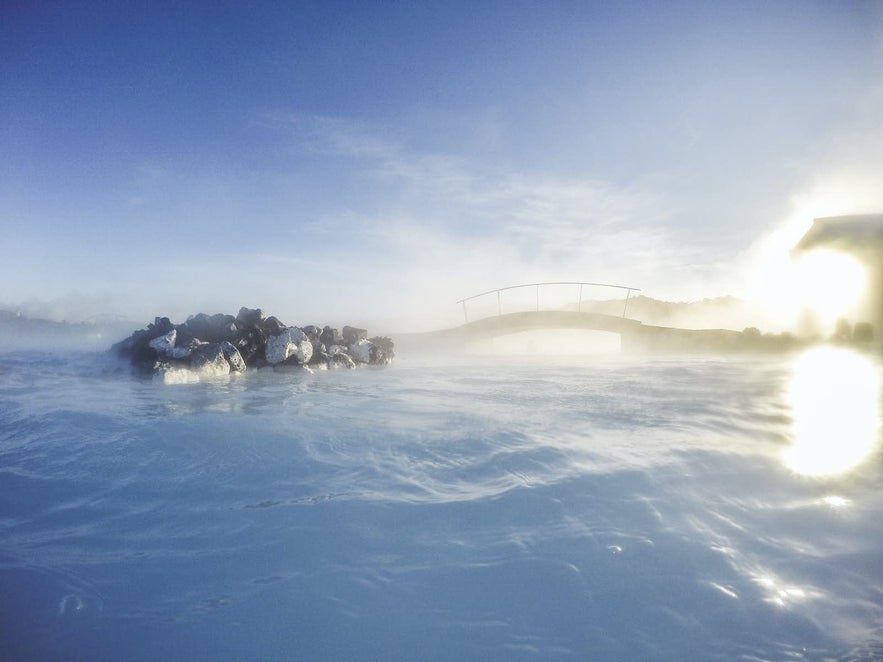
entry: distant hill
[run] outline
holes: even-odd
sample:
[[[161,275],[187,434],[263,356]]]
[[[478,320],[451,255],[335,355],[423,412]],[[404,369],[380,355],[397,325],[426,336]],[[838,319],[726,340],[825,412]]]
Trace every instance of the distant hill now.
[[[710,298],[692,302],[667,302],[644,296],[633,296],[628,301],[626,316],[652,325],[699,329],[721,328],[737,330],[757,324],[758,313],[752,306],[737,298],[730,296]],[[603,301],[582,301],[581,310],[620,316],[624,312],[624,301],[620,299]],[[577,306],[574,304],[570,307],[575,310]]]
[[[0,309],[0,350],[22,348],[92,346],[108,346],[114,341],[131,331],[131,323],[119,321],[81,322],[68,322],[26,317],[17,311]]]
[[[35,317],[29,317],[16,310],[0,308],[0,349],[82,346],[96,348],[104,348],[129,335],[134,329],[142,328],[145,324],[116,318],[79,322],[56,321]],[[772,327],[756,309],[738,298],[727,296],[691,302],[668,302],[645,296],[632,296],[628,301],[626,316],[646,324],[689,329],[729,329],[738,331],[754,325],[765,331],[781,331],[785,329]],[[599,301],[585,300],[578,306],[581,310],[619,316],[623,315],[624,299]],[[396,325],[391,322],[383,325],[379,322],[370,326],[394,329]],[[577,310],[577,303],[573,302],[560,309]],[[441,325],[423,330],[435,330],[446,325]],[[403,324],[396,330],[401,331]]]

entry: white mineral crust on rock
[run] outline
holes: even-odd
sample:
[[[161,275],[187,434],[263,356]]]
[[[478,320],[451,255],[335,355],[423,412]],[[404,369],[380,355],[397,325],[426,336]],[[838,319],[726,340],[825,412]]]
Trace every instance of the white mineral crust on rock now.
[[[170,358],[185,358],[191,355],[191,349],[188,347],[175,347],[177,333],[176,329],[172,329],[171,331],[150,341],[148,345],[159,353],[162,356]]]
[[[349,346],[349,353],[355,361],[363,363],[370,363],[374,344],[367,340],[363,339]]]
[[[239,351],[232,343],[225,341],[220,344],[221,349],[230,367],[231,372],[245,372],[247,368],[246,364]]]
[[[162,383],[167,385],[178,384],[196,383],[200,381],[199,375],[186,368],[161,368],[154,373],[153,377],[153,381]]]
[[[292,327],[275,336],[271,336],[267,341],[265,354],[267,362],[271,364],[278,364],[295,355],[298,362],[305,365],[312,357],[313,347],[308,337],[301,329]]]
[[[338,347],[339,351],[329,357],[328,363],[327,365],[328,369],[353,369],[356,367],[352,358]]]
[[[197,366],[192,366],[191,370],[201,377],[219,377],[229,375],[231,371],[230,365],[222,353],[220,351],[215,357],[207,358],[204,362]]]

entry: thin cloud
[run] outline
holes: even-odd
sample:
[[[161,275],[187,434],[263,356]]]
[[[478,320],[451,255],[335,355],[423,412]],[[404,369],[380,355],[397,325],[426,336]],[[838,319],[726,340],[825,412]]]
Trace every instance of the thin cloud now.
[[[291,149],[306,144],[312,157],[347,164],[338,181],[338,194],[316,206],[294,211],[291,227],[286,230],[302,239],[295,250],[308,245],[311,265],[287,263],[289,253],[277,253],[272,244],[263,247],[264,264],[281,263],[296,277],[319,274],[325,289],[337,292],[336,301],[348,300],[353,309],[361,310],[360,299],[368,290],[377,316],[424,317],[451,306],[454,301],[473,292],[531,280],[594,280],[633,285],[659,297],[703,297],[713,279],[690,264],[716,268],[716,260],[677,237],[677,207],[655,181],[624,186],[598,178],[524,172],[489,167],[479,159],[411,148],[385,131],[373,131],[364,123],[325,117],[307,117],[275,112],[262,115],[263,126],[291,142]],[[279,186],[287,179],[284,173],[272,176]],[[262,274],[266,268],[251,266]]]

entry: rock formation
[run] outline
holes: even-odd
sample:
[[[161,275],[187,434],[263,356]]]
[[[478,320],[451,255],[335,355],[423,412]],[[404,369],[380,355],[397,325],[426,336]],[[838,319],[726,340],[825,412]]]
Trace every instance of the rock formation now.
[[[175,325],[166,317],[159,318],[111,348],[117,355],[130,361],[135,370],[141,374],[150,375],[167,383],[198,381],[200,377],[220,376],[243,372],[250,368],[271,367],[277,369],[326,369],[355,368],[357,364],[386,365],[394,358],[394,341],[385,337],[368,338],[366,329],[345,326],[341,332],[329,326],[321,328],[311,325],[303,327],[287,326],[275,317],[268,317],[259,309],[250,309],[243,307],[236,316],[222,314],[208,315],[201,313],[190,317],[182,324]]]

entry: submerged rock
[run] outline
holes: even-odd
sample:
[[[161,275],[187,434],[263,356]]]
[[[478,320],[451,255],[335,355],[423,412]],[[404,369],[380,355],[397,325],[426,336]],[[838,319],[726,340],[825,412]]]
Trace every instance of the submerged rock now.
[[[394,355],[392,339],[382,337],[367,338],[367,330],[350,326],[343,327],[342,333],[329,326],[307,325],[303,327],[289,326],[273,316],[266,316],[262,310],[242,307],[236,316],[222,314],[210,315],[200,313],[189,317],[184,324],[175,325],[166,317],[158,317],[144,329],[133,332],[131,336],[113,345],[112,351],[129,361],[135,370],[165,384],[190,383],[205,378],[223,377],[253,368],[269,367],[311,372],[310,368],[319,369],[353,369],[358,364],[387,365]]]

